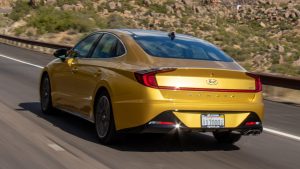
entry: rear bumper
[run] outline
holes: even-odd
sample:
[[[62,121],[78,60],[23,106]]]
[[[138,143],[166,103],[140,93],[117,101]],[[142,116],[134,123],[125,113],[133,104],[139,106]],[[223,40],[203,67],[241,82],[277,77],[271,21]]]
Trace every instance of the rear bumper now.
[[[166,112],[170,112],[183,124],[190,129],[197,129],[201,130],[201,114],[206,113],[216,113],[225,115],[225,128],[238,128],[241,123],[252,113],[256,114],[261,121],[263,121],[264,113],[264,105],[262,99],[262,94],[261,92],[249,94],[245,93],[207,92],[196,92],[160,90],[149,88],[144,88],[140,93],[133,93],[130,95],[119,97],[112,97],[112,104],[116,128],[117,131],[146,125],[152,120]]]
[[[157,116],[147,123],[143,125],[140,126],[127,129],[120,130],[119,132],[130,133],[169,133],[182,132],[180,133],[189,132],[215,132],[230,131],[242,134],[243,135],[251,135],[249,134],[255,135],[260,134],[263,130],[262,122],[256,114],[252,112],[236,127],[232,127],[216,128],[208,128],[194,127],[192,128],[185,125],[173,112],[174,111],[166,111]],[[173,122],[174,124],[163,125],[157,124],[152,124],[153,121],[160,121]],[[244,125],[250,121],[254,121],[261,122],[257,125],[249,126]]]
[[[166,112],[170,112],[183,124],[187,127],[191,129],[201,129],[201,114],[206,113],[212,113],[225,114],[225,128],[238,128],[243,121],[252,113],[256,114],[261,121],[263,121],[264,111],[264,105],[261,103],[235,104],[195,104],[183,103],[175,105],[171,103],[130,103],[122,104],[124,103],[116,105],[118,106],[113,105],[113,109],[116,127],[117,130],[121,130],[145,125],[156,117]]]

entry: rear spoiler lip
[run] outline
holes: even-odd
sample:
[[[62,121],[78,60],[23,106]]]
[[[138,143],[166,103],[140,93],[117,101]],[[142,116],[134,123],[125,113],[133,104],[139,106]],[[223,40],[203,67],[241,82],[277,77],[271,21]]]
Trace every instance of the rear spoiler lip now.
[[[247,70],[239,69],[222,68],[208,67],[189,67],[173,66],[166,66],[162,67],[150,67],[150,70],[158,70],[173,69],[177,69],[181,70],[180,69],[184,70],[193,69],[198,70],[196,69],[201,70],[221,70],[225,71],[238,72],[245,73],[249,72]],[[145,70],[145,69],[140,69],[142,70],[138,70],[141,71]],[[146,69],[146,71],[147,70],[149,69]]]

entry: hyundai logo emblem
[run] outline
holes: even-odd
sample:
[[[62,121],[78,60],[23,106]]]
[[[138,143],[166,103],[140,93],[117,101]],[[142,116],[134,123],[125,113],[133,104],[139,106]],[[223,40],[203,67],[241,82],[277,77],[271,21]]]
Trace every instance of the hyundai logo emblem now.
[[[209,79],[206,81],[208,85],[217,85],[218,83],[219,82],[215,79]]]

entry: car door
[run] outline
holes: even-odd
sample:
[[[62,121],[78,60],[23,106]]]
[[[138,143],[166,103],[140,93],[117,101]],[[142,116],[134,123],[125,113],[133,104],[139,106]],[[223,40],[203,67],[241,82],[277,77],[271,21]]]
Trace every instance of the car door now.
[[[114,35],[109,33],[105,33],[101,38],[97,45],[95,47],[89,58],[78,58],[76,65],[78,67],[78,71],[76,74],[76,78],[74,83],[82,85],[75,85],[78,96],[75,98],[78,98],[75,105],[78,110],[85,115],[92,115],[93,105],[93,96],[96,89],[98,83],[105,73],[105,67],[109,65],[109,62],[114,62],[114,58],[122,54],[122,49],[126,53],[124,47],[120,50],[121,52],[116,52],[117,44],[120,43],[119,39]]]
[[[81,83],[75,83],[77,79],[76,75],[78,71],[77,65],[77,61],[88,56],[93,46],[97,41],[102,34],[97,33],[89,36],[84,39],[77,44],[73,49],[68,52],[68,55],[64,61],[60,60],[55,67],[52,73],[53,81],[55,88],[53,92],[53,98],[55,101],[57,107],[68,111],[77,112],[76,106],[74,106],[74,103],[77,103],[78,95],[76,89],[83,84]]]

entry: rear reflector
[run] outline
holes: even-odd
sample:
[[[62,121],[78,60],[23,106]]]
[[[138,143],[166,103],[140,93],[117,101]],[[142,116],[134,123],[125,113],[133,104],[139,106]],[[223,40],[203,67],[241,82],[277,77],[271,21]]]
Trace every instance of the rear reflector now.
[[[259,122],[249,121],[251,122],[246,122],[245,124],[246,126],[250,126],[259,125],[261,123]]]

